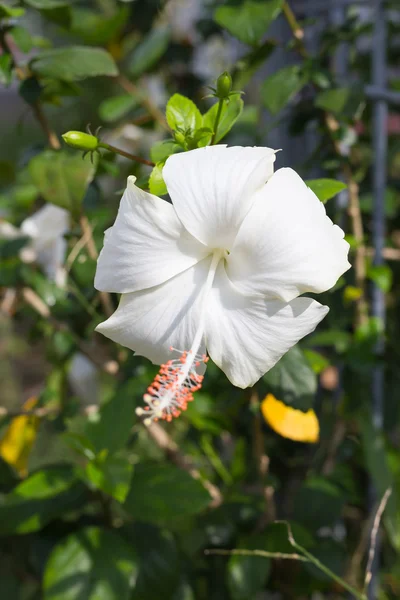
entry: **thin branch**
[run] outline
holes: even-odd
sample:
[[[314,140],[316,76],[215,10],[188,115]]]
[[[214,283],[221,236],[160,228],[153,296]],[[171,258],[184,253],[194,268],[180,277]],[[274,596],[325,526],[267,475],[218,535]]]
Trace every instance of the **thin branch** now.
[[[223,497],[218,487],[201,475],[200,472],[191,465],[190,459],[181,453],[177,445],[163,428],[156,423],[152,423],[149,427],[145,427],[150,436],[160,449],[164,452],[166,456],[173,464],[186,471],[195,479],[199,480],[207,491],[208,491],[212,499],[210,506],[214,508],[220,506],[223,501]]]
[[[372,567],[375,555],[378,535],[380,525],[383,514],[390,496],[392,492],[392,488],[388,488],[383,496],[379,505],[375,516],[371,533],[371,540],[365,577],[364,584],[364,593],[366,593],[372,577]]]
[[[148,166],[155,166],[155,163],[151,161],[124,151],[109,144],[108,143],[100,142],[98,145],[99,148],[102,148],[114,153],[118,154],[133,161],[135,161]]]
[[[148,98],[146,94],[143,94],[141,90],[137,86],[137,85],[121,74],[115,79],[123,89],[134,97],[138,98],[143,106],[153,118],[157,122],[165,129],[169,131],[169,128],[162,112],[157,105],[152,102],[150,98]]]
[[[35,116],[42,129],[45,134],[51,149],[58,150],[62,147],[61,146],[60,142],[55,132],[51,128],[48,122],[44,112],[42,106],[39,102],[32,105],[32,109]]]
[[[94,241],[92,229],[91,225],[88,219],[85,215],[82,215],[79,220],[81,228],[88,252],[90,258],[96,261],[98,257],[98,252]],[[108,292],[100,291],[99,295],[102,306],[107,317],[111,316],[114,312],[114,307],[111,298],[110,294]]]
[[[293,560],[304,562],[310,562],[307,558],[299,554],[295,553],[290,554],[286,553],[276,552],[271,552],[259,550],[233,549],[234,550],[211,549],[207,549],[203,552],[207,555],[229,555],[252,556],[257,556],[259,557],[276,559]]]

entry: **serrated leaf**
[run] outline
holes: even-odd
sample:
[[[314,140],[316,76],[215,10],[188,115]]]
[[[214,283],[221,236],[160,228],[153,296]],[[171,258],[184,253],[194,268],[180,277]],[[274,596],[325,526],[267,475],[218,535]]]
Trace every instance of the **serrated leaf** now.
[[[310,366],[300,347],[295,346],[284,355],[280,360],[269,372],[264,375],[263,380],[268,386],[268,390],[274,394],[274,396],[286,404],[303,411],[307,411],[312,407],[317,387],[317,379],[316,375]]]
[[[41,51],[30,63],[30,67],[33,72],[43,77],[47,77],[64,80],[69,82],[82,80],[87,78],[99,76],[114,76],[118,75],[118,69],[112,57],[108,52],[101,48],[92,48],[81,46],[69,46],[69,47],[46,50]]]
[[[170,30],[166,27],[158,27],[151,30],[149,34],[144,39],[135,49],[128,62],[128,72],[134,77],[138,77],[144,72],[150,69],[164,54],[168,46],[170,38]]]
[[[116,533],[103,529],[91,527],[79,531],[65,538],[55,546],[50,555],[46,565],[43,582],[43,600],[129,600],[132,589],[134,585],[137,573],[137,565],[135,555],[130,546]]]
[[[75,509],[81,504],[84,493],[83,485],[79,483],[74,470],[69,467],[50,467],[37,472],[31,475],[10,492],[2,501],[0,505],[0,534],[5,535],[13,533],[25,533],[37,531],[56,517],[63,515],[66,511]]]
[[[150,175],[149,182],[149,189],[151,193],[157,196],[162,196],[167,194],[168,192],[167,188],[162,175],[163,165],[165,163],[158,163],[153,169]]]
[[[113,122],[125,116],[133,109],[137,107],[140,101],[131,94],[124,94],[107,98],[101,102],[98,111],[101,119],[106,122]]]
[[[261,93],[262,99],[265,106],[273,115],[282,110],[293,97],[299,92],[306,82],[306,81],[298,65],[290,65],[279,70],[265,80],[262,86]]]
[[[306,180],[305,182],[310,189],[314,192],[321,202],[325,203],[336,195],[340,192],[347,188],[346,184],[340,181],[335,180],[326,178],[320,178],[322,179]]]
[[[166,107],[166,117],[169,127],[173,130],[179,129],[184,131],[189,130],[194,131],[202,126],[202,117],[200,112],[196,105],[188,98],[180,94],[175,93],[169,100]]]
[[[82,202],[89,184],[93,179],[96,169],[95,164],[92,164],[89,155],[84,160],[80,154],[61,151],[46,150],[33,158],[29,164],[29,170],[32,180],[46,201],[71,211],[75,216],[79,213]]]
[[[236,95],[231,97],[229,104],[224,104],[222,110],[215,139],[215,143],[218,143],[221,139],[227,135],[241,114],[243,109],[244,104],[239,95]],[[215,120],[218,109],[218,103],[216,103],[203,115],[203,127],[209,128],[214,131]],[[207,140],[201,141],[198,146],[206,145]]]
[[[123,507],[135,518],[155,524],[167,522],[172,519],[188,517],[202,512],[210,502],[210,497],[208,493],[199,481],[194,479],[185,471],[171,465],[151,463],[137,465],[132,480],[130,492]]]
[[[226,29],[234,36],[243,42],[250,45],[256,45],[261,39],[274,19],[276,19],[282,10],[283,0],[266,0],[262,2],[251,0],[245,0],[242,4],[231,6],[221,6],[217,8],[214,14],[214,20],[220,25]]]

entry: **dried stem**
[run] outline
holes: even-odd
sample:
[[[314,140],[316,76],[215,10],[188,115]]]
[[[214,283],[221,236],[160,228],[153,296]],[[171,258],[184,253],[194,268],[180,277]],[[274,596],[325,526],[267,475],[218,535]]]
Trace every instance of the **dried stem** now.
[[[169,131],[169,128],[162,112],[146,95],[141,92],[135,83],[134,83],[124,76],[125,75],[120,74],[116,79],[122,88],[128,93],[135,97],[139,98],[141,103],[143,106],[153,118],[157,122],[165,129]]]
[[[372,567],[375,555],[378,535],[380,525],[383,514],[390,496],[392,492],[392,488],[388,488],[382,498],[377,510],[374,520],[371,533],[371,540],[365,577],[364,584],[364,593],[366,593],[372,577]]]
[[[88,252],[90,258],[96,261],[98,257],[98,252],[94,241],[92,229],[91,225],[88,219],[85,215],[82,215],[79,220],[81,228]],[[100,300],[103,307],[105,313],[108,317],[112,315],[114,311],[114,309],[110,294],[107,292],[100,291],[99,294]]]
[[[207,555],[229,555],[252,556],[257,556],[259,557],[276,559],[293,560],[304,562],[309,562],[309,560],[300,554],[294,553],[291,554],[278,552],[271,552],[259,550],[235,549],[231,550],[213,549],[207,549],[203,552]]]

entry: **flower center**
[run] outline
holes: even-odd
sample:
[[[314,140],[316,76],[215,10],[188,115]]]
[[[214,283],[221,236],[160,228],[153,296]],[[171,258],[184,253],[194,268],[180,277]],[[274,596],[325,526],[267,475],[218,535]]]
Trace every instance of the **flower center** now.
[[[225,252],[221,250],[215,250],[212,259],[206,281],[202,291],[202,307],[199,324],[190,350],[182,350],[171,347],[170,351],[178,355],[161,365],[160,370],[144,396],[145,408],[136,408],[136,415],[145,417],[143,423],[148,426],[154,421],[163,420],[170,421],[181,414],[181,412],[187,409],[188,403],[192,401],[194,392],[201,388],[204,376],[198,372],[200,366],[207,363],[209,359],[206,354],[198,353],[203,338],[205,322],[205,301],[212,286],[219,261],[225,256]]]

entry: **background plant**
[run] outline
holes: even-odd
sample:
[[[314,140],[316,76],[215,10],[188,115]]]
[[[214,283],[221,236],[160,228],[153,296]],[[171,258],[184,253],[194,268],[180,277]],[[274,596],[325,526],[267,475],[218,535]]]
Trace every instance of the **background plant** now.
[[[0,152],[0,238],[1,334],[0,589],[5,599],[133,599],[142,600],[344,598],[343,586],[304,560],[276,557],[300,552],[291,545],[285,520],[290,522],[295,542],[362,594],[368,558],[371,521],[377,500],[391,489],[383,519],[379,599],[399,597],[399,418],[398,398],[399,316],[398,269],[399,249],[399,176],[398,109],[391,107],[388,120],[389,148],[387,164],[385,264],[373,264],[373,198],[372,105],[364,89],[371,75],[373,13],[355,4],[344,9],[339,24],[320,27],[318,45],[313,45],[321,13],[302,23],[299,5],[276,0],[246,0],[231,3],[169,0],[67,2],[63,0],[28,0],[0,5],[0,78],[7,91],[1,95],[3,142]],[[184,417],[167,427],[143,428],[134,412],[156,368],[94,333],[94,327],[115,309],[118,298],[93,289],[95,265],[105,229],[113,222],[127,175],[136,175],[141,186],[160,196],[166,193],[161,170],[169,154],[217,142],[282,147],[277,166],[295,166],[326,205],[329,215],[344,228],[352,247],[352,269],[323,300],[332,310],[318,331],[292,350],[252,390],[236,390],[211,363],[204,387]],[[40,250],[20,224],[47,202],[69,211],[64,284],[49,276],[40,259]],[[303,444],[282,438],[268,427],[259,406],[269,392],[290,408],[319,415],[320,443]],[[388,2],[390,87],[397,90],[399,8]],[[83,157],[60,138],[68,130],[85,132],[88,123],[100,141],[99,151]],[[377,430],[370,405],[375,369],[383,368],[385,387],[383,428]],[[384,324],[372,312],[370,286],[386,293],[385,353],[381,353]],[[245,91],[223,99],[216,78],[227,69],[233,76],[232,91]],[[234,549],[261,551],[265,556],[213,553]],[[347,59],[346,79],[336,65],[344,47]],[[374,482],[375,498],[370,497],[368,481]],[[279,431],[276,415],[269,423]]]

